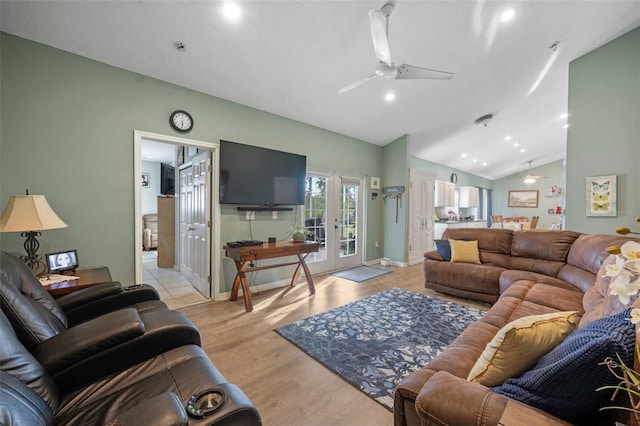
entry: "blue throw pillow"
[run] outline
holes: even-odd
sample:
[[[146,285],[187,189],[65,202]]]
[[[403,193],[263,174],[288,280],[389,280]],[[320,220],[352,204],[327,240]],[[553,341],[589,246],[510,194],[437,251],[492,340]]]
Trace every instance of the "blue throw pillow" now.
[[[435,244],[436,244],[436,248],[441,257],[446,261],[450,261],[451,259],[451,249],[449,241],[445,239],[442,239],[438,240],[434,240]]]
[[[599,408],[613,405],[611,398],[613,390],[595,391],[601,386],[616,385],[620,382],[605,365],[600,365],[608,356],[616,360],[618,355],[627,366],[633,366],[635,342],[635,326],[628,320],[631,308],[624,311],[612,316],[599,319],[572,333],[559,345],[540,359],[536,365],[519,377],[507,379],[501,386],[493,387],[493,391],[537,408],[569,421],[581,424],[592,420],[597,417]]]

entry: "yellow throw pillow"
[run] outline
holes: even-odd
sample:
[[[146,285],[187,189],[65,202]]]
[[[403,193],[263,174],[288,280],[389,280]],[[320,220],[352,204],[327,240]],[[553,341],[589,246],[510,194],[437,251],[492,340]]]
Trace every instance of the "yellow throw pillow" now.
[[[579,312],[574,311],[566,311],[547,314],[523,317],[513,321],[503,327],[486,346],[483,352],[472,369],[467,379],[481,384],[488,387],[501,385],[508,378],[517,377],[534,365],[542,357],[563,341],[578,325],[580,318]]]
[[[480,264],[478,244],[477,240],[469,241],[465,241],[449,239],[451,250],[451,262],[471,263]]]

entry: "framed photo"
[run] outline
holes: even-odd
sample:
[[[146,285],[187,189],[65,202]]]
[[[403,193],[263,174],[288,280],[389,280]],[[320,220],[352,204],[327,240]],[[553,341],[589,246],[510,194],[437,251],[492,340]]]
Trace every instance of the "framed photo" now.
[[[617,175],[608,175],[606,176],[595,176],[586,178],[586,216],[617,216],[617,201],[616,197],[617,185]]]
[[[148,173],[142,173],[141,178],[142,178],[141,183],[142,187],[147,188],[151,187],[150,186],[150,174]]]
[[[380,177],[371,177],[371,181],[370,186],[371,189],[380,189]]]
[[[508,207],[521,208],[521,207],[528,208],[537,208],[539,199],[539,190],[510,190],[508,194]]]

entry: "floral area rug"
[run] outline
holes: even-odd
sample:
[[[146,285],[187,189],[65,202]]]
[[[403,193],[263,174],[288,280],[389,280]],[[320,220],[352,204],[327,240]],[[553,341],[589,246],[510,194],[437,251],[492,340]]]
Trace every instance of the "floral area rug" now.
[[[293,323],[274,330],[354,386],[392,411],[394,390],[398,382],[405,376],[421,367],[438,354],[449,344],[471,323],[482,317],[484,311],[397,288],[393,288],[354,302]]]

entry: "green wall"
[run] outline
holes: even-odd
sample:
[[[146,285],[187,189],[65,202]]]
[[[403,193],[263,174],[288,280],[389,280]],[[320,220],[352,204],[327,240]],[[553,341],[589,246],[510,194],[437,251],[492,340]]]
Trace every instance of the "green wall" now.
[[[402,264],[407,261],[407,249],[406,245],[407,231],[408,200],[409,170],[408,166],[409,158],[408,152],[409,142],[409,135],[404,135],[384,147],[384,170],[381,183],[381,187],[398,186],[405,186],[405,191],[399,203],[394,199],[383,200],[384,206],[384,243],[383,250],[384,256],[395,262]]]
[[[640,213],[640,27],[571,62],[569,68],[569,119],[567,159],[567,198],[566,223],[568,229],[585,232],[600,233],[613,233],[617,226],[639,227],[634,220]],[[617,174],[617,217],[586,217],[586,177]]]
[[[551,192],[551,186],[558,185],[564,191],[563,164],[564,159],[541,166],[532,168],[532,174],[548,177],[545,179],[540,179],[532,184],[526,184],[522,181],[522,177],[526,175],[527,171],[519,173],[494,181],[492,199],[493,214],[505,216],[523,216],[530,217],[535,215],[539,216],[538,229],[549,229],[552,224],[561,222],[561,216],[548,215],[548,209],[559,205],[564,208],[563,198],[548,198]],[[539,200],[537,208],[516,208],[508,207],[508,195],[510,190],[539,190]]]
[[[76,247],[83,265],[109,265],[114,279],[130,283],[134,278],[134,168],[133,131],[139,130],[175,136],[168,123],[169,114],[176,109],[185,109],[193,115],[196,126],[187,138],[214,142],[223,139],[307,155],[309,167],[347,172],[355,175],[382,176],[383,148],[355,139],[170,84],[0,32],[1,87],[0,204],[4,209],[10,194],[23,194],[26,187],[33,194],[44,194],[53,208],[70,227],[63,229],[42,232],[40,253]],[[234,208],[222,206],[221,242],[249,237],[249,223]],[[284,237],[295,221],[293,213],[280,215],[277,221],[258,215],[252,226],[254,238],[265,239],[273,235]],[[366,260],[375,257],[374,241],[382,241],[382,215],[379,204],[368,203]],[[23,241],[18,233],[0,234],[0,248],[21,254]],[[232,262],[222,262],[221,291],[228,291],[233,271]],[[286,279],[286,270],[280,277],[264,275],[266,281],[272,278]]]

